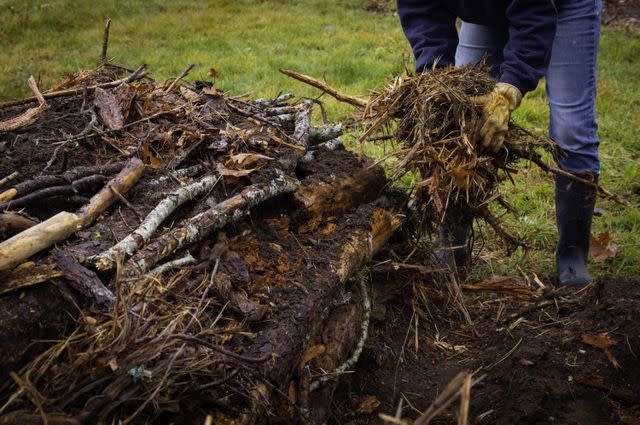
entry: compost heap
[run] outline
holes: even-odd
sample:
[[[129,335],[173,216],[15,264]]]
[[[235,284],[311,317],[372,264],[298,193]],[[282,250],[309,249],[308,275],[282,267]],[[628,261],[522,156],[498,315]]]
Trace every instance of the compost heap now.
[[[157,83],[141,67],[133,71],[105,61],[100,69],[72,74],[43,94],[31,78],[32,98],[0,104],[0,191],[0,274],[0,316],[2,341],[0,423],[195,422],[208,418],[216,423],[252,423],[300,418],[322,424],[337,378],[355,364],[367,334],[370,305],[363,278],[347,283],[380,248],[408,214],[406,199],[396,207],[383,195],[389,184],[381,168],[364,157],[344,150],[339,139],[341,126],[311,127],[310,119],[315,102],[286,95],[271,99],[231,98],[209,83]],[[409,143],[399,167],[421,170],[425,178],[419,186],[428,188],[421,205],[433,205],[440,212],[457,197],[477,209],[498,198],[494,169],[510,171],[515,158],[540,158],[532,137],[521,146],[508,137],[508,156],[476,154],[472,142],[478,112],[465,106],[464,96],[489,90],[491,82],[460,87],[461,92],[432,93],[436,102],[398,104],[417,95],[410,91],[401,96],[393,90],[372,100],[365,115],[374,121],[365,136],[391,119],[408,116],[398,127],[399,139]]]
[[[344,150],[339,139],[341,125],[311,128],[312,101],[293,101],[288,93],[273,99],[246,100],[228,97],[210,84],[156,83],[142,67],[134,72],[108,63],[99,69],[70,75],[44,95],[31,79],[34,98],[0,105],[2,190],[0,236],[2,351],[2,392],[1,423],[35,423],[155,422],[212,416],[218,424],[224,420],[298,416],[311,388],[331,386],[324,380],[348,358],[362,333],[327,330],[324,321],[346,307],[364,315],[359,289],[351,296],[344,284],[383,244],[400,222],[381,195],[387,181],[381,168]],[[27,237],[48,243],[31,256],[22,252]]]

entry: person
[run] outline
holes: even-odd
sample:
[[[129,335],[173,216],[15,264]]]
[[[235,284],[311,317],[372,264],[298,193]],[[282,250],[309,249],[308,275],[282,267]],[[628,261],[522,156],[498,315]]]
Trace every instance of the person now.
[[[535,89],[543,76],[546,80],[546,90],[550,110],[549,133],[567,154],[559,159],[559,167],[596,183],[599,173],[598,140],[595,108],[597,59],[600,31],[601,0],[397,0],[397,8],[403,30],[414,52],[416,72],[426,72],[434,66],[475,64],[485,59],[492,73],[499,81],[492,92],[484,98],[480,145],[495,150],[501,149],[511,112],[519,106],[524,94]],[[559,285],[582,287],[591,282],[587,267],[590,232],[595,201],[595,190],[593,186],[580,183],[558,175],[555,182],[555,194],[558,241],[556,247],[556,261]],[[470,222],[462,226],[445,220],[440,237],[449,236],[454,247],[466,246],[471,232]],[[459,33],[456,29],[456,18],[462,21]],[[454,261],[462,261],[458,247]]]

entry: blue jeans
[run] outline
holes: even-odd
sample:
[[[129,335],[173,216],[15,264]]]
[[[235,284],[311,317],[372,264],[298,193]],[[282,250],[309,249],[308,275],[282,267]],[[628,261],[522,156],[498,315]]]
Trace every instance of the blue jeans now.
[[[546,76],[546,91],[550,109],[549,135],[563,148],[567,155],[559,160],[559,164],[563,169],[573,172],[599,172],[597,124],[595,110],[597,63],[597,58],[600,35],[600,16],[603,0],[565,0],[558,3],[558,22],[555,38],[553,42],[550,62]],[[459,42],[455,57],[456,65],[477,63],[486,56],[493,75],[498,77],[500,65],[503,60],[502,52],[508,38],[507,30],[463,22],[459,36]]]

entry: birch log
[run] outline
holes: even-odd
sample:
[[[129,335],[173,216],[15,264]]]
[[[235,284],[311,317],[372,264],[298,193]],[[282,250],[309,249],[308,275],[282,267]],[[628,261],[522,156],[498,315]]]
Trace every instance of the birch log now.
[[[161,223],[179,207],[186,202],[194,199],[205,194],[211,190],[219,180],[219,176],[207,176],[194,183],[178,189],[171,193],[152,210],[138,228],[115,245],[102,253],[89,258],[89,262],[95,265],[98,270],[108,270],[113,268],[118,257],[124,259],[134,254],[143,245],[148,242]]]
[[[280,174],[277,178],[267,183],[259,183],[246,187],[242,192],[199,214],[188,220],[185,226],[174,229],[151,242],[144,250],[140,251],[126,263],[124,270],[124,276],[131,277],[145,273],[162,259],[187,246],[203,239],[212,232],[223,227],[227,224],[238,220],[246,215],[250,208],[278,195],[295,191],[298,185],[298,181]]]

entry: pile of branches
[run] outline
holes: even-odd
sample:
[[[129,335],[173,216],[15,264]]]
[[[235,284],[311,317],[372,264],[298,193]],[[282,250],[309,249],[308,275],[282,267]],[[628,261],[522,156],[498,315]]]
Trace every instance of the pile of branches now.
[[[8,156],[0,165],[0,224],[0,304],[6,306],[10,320],[3,324],[5,337],[21,335],[5,345],[0,373],[9,375],[1,387],[0,423],[29,423],[162,422],[192,415],[214,415],[216,423],[238,419],[249,424],[266,412],[294,417],[308,411],[309,391],[327,387],[343,359],[349,356],[356,341],[335,334],[341,356],[317,350],[333,342],[317,341],[336,298],[343,297],[344,284],[383,244],[400,223],[378,200],[387,182],[381,169],[341,149],[341,125],[310,126],[313,101],[284,94],[271,99],[233,98],[207,82],[183,83],[192,65],[176,78],[163,83],[153,80],[143,65],[134,70],[107,61],[105,51],[100,68],[69,75],[50,90],[41,92],[34,79],[29,80],[35,96],[0,104],[1,147],[22,164],[19,170]],[[60,316],[77,318],[70,326],[57,324]],[[285,393],[298,385],[300,403]],[[10,314],[12,309],[30,308],[30,315]],[[305,355],[308,345],[317,343],[314,356]],[[366,320],[360,336],[360,351],[366,337]],[[299,366],[305,370],[305,380],[297,376]],[[323,160],[335,168],[324,172]]]

